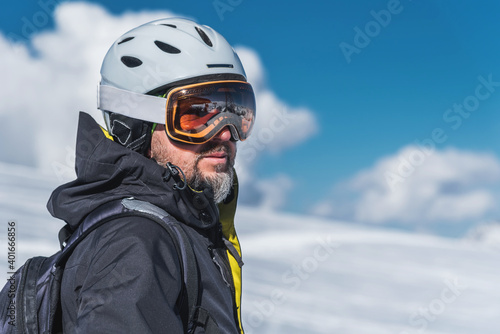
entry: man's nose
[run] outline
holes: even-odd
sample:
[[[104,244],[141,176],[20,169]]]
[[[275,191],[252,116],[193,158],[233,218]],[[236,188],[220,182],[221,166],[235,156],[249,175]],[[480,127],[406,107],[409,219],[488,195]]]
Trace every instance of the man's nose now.
[[[232,135],[230,130],[228,125],[227,127],[226,125],[215,137],[215,138],[221,141],[227,141],[231,140]]]

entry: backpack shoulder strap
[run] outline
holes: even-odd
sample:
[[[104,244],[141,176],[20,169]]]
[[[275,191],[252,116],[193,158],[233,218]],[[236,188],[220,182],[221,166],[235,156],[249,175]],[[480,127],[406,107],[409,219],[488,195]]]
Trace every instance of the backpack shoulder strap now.
[[[182,293],[178,300],[184,315],[182,320],[187,332],[195,328],[197,321],[195,315],[196,311],[199,307],[199,270],[191,241],[179,222],[163,210],[149,203],[130,198],[110,202],[98,208],[88,215],[80,225],[77,230],[72,232],[64,241],[62,250],[50,257],[37,257],[29,259],[11,278],[11,283],[5,285],[0,294],[1,304],[7,304],[12,301],[9,292],[13,284],[16,292],[14,309],[16,326],[11,325],[12,316],[6,306],[0,313],[0,333],[50,333],[62,331],[59,306],[60,298],[60,282],[66,261],[74,249],[87,235],[100,226],[114,219],[121,217],[141,216],[157,223],[165,229],[171,237],[179,257],[184,286]]]
[[[207,334],[220,334],[220,331],[216,323],[210,315],[209,312],[202,308],[200,304],[199,285],[200,280],[198,266],[195,254],[190,240],[179,222],[162,209],[148,202],[132,199],[124,199],[121,204],[127,208],[147,216],[161,224],[166,224],[171,229],[167,229],[175,243],[176,248],[181,258],[181,262],[183,270],[182,274],[186,286],[185,293],[187,294],[183,299],[181,307],[188,310],[188,316],[185,325],[187,324],[185,329],[186,333],[193,333],[196,327],[202,326]]]
[[[149,218],[158,223],[170,234],[180,258],[181,268],[182,274],[186,287],[184,291],[185,295],[181,297],[181,309],[187,310],[188,314],[187,319],[185,319],[185,326],[188,333],[194,326],[194,319],[197,308],[198,309],[200,300],[199,295],[199,271],[197,262],[191,242],[181,225],[178,221],[162,209],[148,202],[128,198],[122,200],[122,205],[129,210],[134,210],[136,213]]]
[[[200,306],[199,270],[196,257],[190,240],[180,223],[166,211],[148,202],[138,200],[131,197],[119,200],[112,201],[98,208],[89,214],[79,226],[63,243],[64,247],[56,265],[60,266],[64,265],[70,255],[79,242],[85,238],[88,234],[100,226],[111,220],[121,217],[134,216],[141,216],[149,219],[157,223],[165,229],[170,235],[179,256],[181,267],[181,273],[185,286],[185,288],[180,297],[180,309],[186,311],[180,313],[188,316],[182,319],[187,333],[191,332],[196,326],[198,322],[198,310]]]

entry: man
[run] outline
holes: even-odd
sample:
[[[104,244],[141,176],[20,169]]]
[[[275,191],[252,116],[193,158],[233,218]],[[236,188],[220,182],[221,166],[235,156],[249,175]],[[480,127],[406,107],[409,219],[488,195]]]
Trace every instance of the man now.
[[[233,223],[237,194],[237,183],[233,169],[237,140],[245,140],[250,133],[255,117],[255,99],[238,56],[222,36],[210,28],[185,19],[164,19],[145,24],[126,33],[113,44],[103,61],[99,91],[99,107],[103,112],[108,131],[101,129],[89,115],[81,113],[77,137],[76,162],[77,179],[56,189],[49,200],[48,207],[51,214],[68,222],[65,231],[71,233],[91,213],[105,204],[118,199],[131,198],[153,204],[179,221],[190,240],[199,270],[200,308],[205,316],[205,323],[189,324],[183,303],[186,293],[186,284],[181,274],[181,261],[171,236],[160,226],[144,217],[133,216],[114,219],[91,232],[76,248],[66,263],[61,288],[63,327],[65,333],[182,333],[190,329],[195,333],[204,333],[209,323],[221,333],[242,333],[240,308],[241,294],[241,254]]]

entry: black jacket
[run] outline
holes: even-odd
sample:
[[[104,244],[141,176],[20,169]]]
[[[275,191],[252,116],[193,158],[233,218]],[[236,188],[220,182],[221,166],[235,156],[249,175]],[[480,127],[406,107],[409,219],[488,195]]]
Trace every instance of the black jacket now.
[[[182,281],[178,255],[167,232],[155,223],[141,217],[116,219],[95,230],[79,244],[67,262],[62,281],[61,292],[64,333],[183,333],[183,325],[178,302],[182,296]],[[235,300],[233,279],[223,238],[218,210],[209,191],[197,193],[187,187],[184,191],[174,187],[176,183],[165,168],[155,162],[108,139],[95,121],[87,114],[81,112],[77,137],[76,158],[77,179],[56,189],[48,202],[48,209],[53,216],[65,220],[70,229],[75,229],[85,216],[101,205],[113,200],[130,197],[149,202],[165,210],[185,225],[185,229],[194,246],[194,251],[199,265],[201,280],[201,307],[208,311],[222,333],[241,333]]]

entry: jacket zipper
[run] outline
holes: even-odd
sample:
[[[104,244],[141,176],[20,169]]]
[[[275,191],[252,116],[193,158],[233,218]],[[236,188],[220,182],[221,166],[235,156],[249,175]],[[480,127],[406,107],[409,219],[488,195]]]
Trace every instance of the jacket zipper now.
[[[227,253],[225,248],[218,247],[214,249],[214,248],[211,244],[208,249],[212,258],[212,260],[219,270],[224,281],[226,285],[230,290],[233,308],[233,317],[238,329],[240,328],[239,321],[238,312],[235,297],[235,289],[232,274],[230,267],[229,260],[227,257]]]

